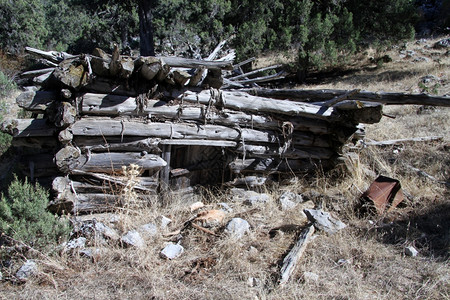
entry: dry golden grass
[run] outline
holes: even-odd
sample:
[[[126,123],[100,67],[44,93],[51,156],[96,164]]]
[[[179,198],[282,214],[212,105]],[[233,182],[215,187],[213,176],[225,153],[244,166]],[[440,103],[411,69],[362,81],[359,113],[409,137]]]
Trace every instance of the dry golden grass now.
[[[450,270],[449,257],[450,235],[450,207],[448,187],[422,176],[407,167],[412,166],[426,172],[442,182],[450,179],[449,124],[449,108],[440,108],[419,111],[419,106],[390,106],[384,111],[396,119],[383,118],[381,123],[366,127],[367,137],[374,140],[383,140],[435,135],[443,136],[443,140],[438,142],[407,144],[385,147],[363,147],[358,150],[359,156],[332,172],[309,178],[299,178],[294,184],[269,186],[266,191],[272,197],[268,203],[252,207],[232,200],[228,194],[210,190],[191,198],[169,197],[162,203],[152,200],[151,205],[138,209],[131,208],[121,215],[123,227],[116,230],[123,231],[156,221],[163,215],[173,220],[168,229],[146,240],[147,245],[144,249],[122,248],[118,243],[96,244],[101,253],[91,260],[79,254],[56,254],[54,258],[65,268],[52,268],[40,263],[40,274],[21,285],[14,285],[9,282],[0,283],[0,298],[5,299],[199,299],[450,299]],[[298,233],[294,230],[270,234],[271,229],[287,224],[304,225],[306,221],[301,205],[290,211],[282,211],[276,199],[286,190],[302,194],[316,205],[324,208],[348,224],[347,228],[333,235],[317,232],[289,283],[283,287],[276,285],[280,262],[295,242]],[[186,251],[175,260],[162,260],[158,254],[171,238],[164,235],[179,228],[193,216],[188,205],[200,200],[212,208],[218,208],[218,203],[227,202],[233,209],[226,219],[236,216],[244,218],[252,225],[251,232],[239,240],[224,233],[222,225],[215,229],[217,237],[190,227],[183,231],[181,242]],[[337,78],[319,88],[333,88],[396,91],[410,91],[416,87],[421,75],[447,73],[433,62],[428,65],[415,66],[406,61],[398,64],[394,61],[377,70],[380,74],[363,71],[348,78]],[[357,209],[361,194],[379,174],[399,179],[407,198],[402,205],[389,214],[381,216],[373,214],[360,215]],[[404,246],[414,245],[419,251],[417,258],[404,255]],[[305,272],[316,273],[317,279],[305,276]],[[396,72],[401,75],[398,80],[390,76]],[[441,88],[448,90],[448,84],[446,80]]]

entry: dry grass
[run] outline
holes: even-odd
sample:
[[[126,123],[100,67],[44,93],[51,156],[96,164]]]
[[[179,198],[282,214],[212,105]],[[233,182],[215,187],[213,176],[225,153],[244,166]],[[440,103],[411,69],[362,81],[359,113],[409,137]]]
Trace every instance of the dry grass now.
[[[9,282],[0,283],[0,299],[53,299],[57,298],[108,299],[376,299],[450,299],[450,267],[449,263],[450,227],[450,207],[448,188],[408,169],[408,165],[421,169],[441,181],[448,181],[450,176],[449,131],[449,108],[432,109],[418,112],[419,106],[392,106],[385,109],[388,114],[397,115],[396,119],[383,118],[382,123],[366,127],[368,139],[380,140],[435,135],[444,136],[440,142],[407,144],[382,148],[368,147],[359,149],[359,157],[332,173],[312,178],[299,178],[296,183],[287,186],[277,185],[266,188],[272,201],[255,207],[245,206],[224,193],[209,191],[188,199],[175,196],[136,210],[131,208],[121,215],[124,226],[116,229],[124,231],[151,222],[158,223],[158,218],[163,215],[174,220],[166,230],[146,239],[147,246],[143,249],[123,248],[117,243],[95,244],[100,252],[93,260],[78,254],[58,254],[54,257],[63,268],[52,268],[44,263],[40,263],[40,274],[22,285],[14,285]],[[336,234],[329,235],[319,232],[309,245],[302,261],[290,282],[284,288],[276,284],[279,269],[279,263],[295,241],[297,234],[295,230],[270,234],[271,229],[287,224],[304,225],[306,221],[301,205],[290,211],[282,211],[276,199],[286,190],[300,193],[347,223],[348,227]],[[227,217],[240,216],[252,225],[251,232],[239,240],[224,233],[223,225],[213,229],[218,233],[214,236],[190,227],[183,231],[181,243],[185,249],[183,256],[170,261],[161,259],[158,254],[171,238],[164,235],[181,227],[185,221],[193,217],[188,205],[201,199],[209,208],[218,208],[218,203],[227,202],[234,210]],[[429,66],[416,66],[423,71],[416,71],[408,61],[398,64],[394,61],[378,70],[379,74],[362,71],[351,78],[340,78],[319,88],[363,88],[367,90],[410,91],[423,74],[445,72],[432,61]],[[357,210],[360,195],[379,173],[399,179],[407,198],[394,212],[383,216],[359,214]],[[382,70],[401,73],[400,80],[382,80]],[[404,255],[404,246],[413,245],[419,250],[419,257],[409,257]],[[316,273],[317,280],[305,276],[305,272]],[[446,82],[441,89],[449,89]]]

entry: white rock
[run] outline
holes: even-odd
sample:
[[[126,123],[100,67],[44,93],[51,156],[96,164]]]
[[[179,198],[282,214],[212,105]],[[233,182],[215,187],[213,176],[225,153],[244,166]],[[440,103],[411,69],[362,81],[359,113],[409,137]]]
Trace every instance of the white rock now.
[[[107,226],[100,222],[96,222],[95,225],[95,230],[99,233],[103,235],[103,236],[112,240],[118,240],[120,237],[118,233],[113,229]]]
[[[161,251],[160,256],[167,259],[174,259],[178,257],[184,252],[184,248],[181,245],[177,244],[171,244],[173,243],[169,244]]]
[[[172,221],[171,219],[164,216],[161,216],[160,219],[160,228],[164,230],[164,228],[165,230],[168,226]]]
[[[245,203],[243,204],[252,205],[262,204],[267,202],[270,200],[270,196],[268,194],[262,193],[258,193],[254,191],[250,191],[238,188],[234,188],[230,190],[230,191],[232,195],[232,200],[235,201],[239,201]]]
[[[226,232],[233,236],[238,238],[242,238],[250,229],[250,225],[249,224],[246,220],[239,218],[233,218],[227,225],[225,231]]]
[[[158,232],[158,228],[155,224],[151,223],[150,223],[140,226],[138,230],[141,234],[146,235],[153,236],[157,234]]]
[[[280,196],[279,200],[281,207],[281,208],[283,211],[292,209],[296,207],[297,205],[298,204],[303,202],[303,197],[300,195],[292,192],[286,191]]]
[[[196,202],[190,205],[190,211],[193,212],[199,209],[204,207],[205,206],[203,202],[199,201],[197,202]]]
[[[309,209],[305,209],[304,211],[309,221],[313,222],[316,229],[322,230],[328,233],[332,234],[348,226],[342,222],[338,219],[333,217],[327,212],[320,210]]]
[[[404,249],[405,255],[413,257],[416,257],[418,255],[418,251],[412,246],[407,246],[409,247],[405,247],[405,251]]]
[[[32,260],[27,260],[21,268],[17,271],[16,276],[19,280],[26,280],[31,276],[37,273],[37,264]]]
[[[221,207],[222,211],[223,210],[228,213],[232,213],[233,211],[233,209],[226,203],[222,202],[217,204]]]
[[[92,259],[97,259],[99,258],[101,254],[101,250],[98,248],[86,248],[81,250],[80,249],[80,254]]]
[[[135,230],[131,230],[121,238],[121,241],[126,244],[126,245],[131,246],[138,248],[143,248],[145,245],[145,243],[140,234]]]
[[[69,241],[66,246],[66,249],[71,249],[84,248],[87,240],[85,237],[79,237],[79,238]]]

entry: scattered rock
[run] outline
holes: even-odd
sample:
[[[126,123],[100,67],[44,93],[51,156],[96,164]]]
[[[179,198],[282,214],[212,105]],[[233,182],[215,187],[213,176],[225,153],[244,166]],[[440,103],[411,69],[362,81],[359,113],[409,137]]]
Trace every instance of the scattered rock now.
[[[169,259],[174,259],[178,257],[184,252],[184,248],[181,245],[177,244],[169,244],[161,251],[160,255],[162,258]]]
[[[246,220],[239,218],[233,218],[227,225],[225,231],[226,232],[233,236],[238,238],[242,238],[250,229],[250,225],[249,224]]]
[[[218,205],[222,208],[220,209],[228,213],[232,213],[233,211],[233,210],[227,203],[221,202],[223,203],[218,203]]]
[[[348,226],[342,222],[338,219],[331,216],[329,213],[322,210],[309,209],[305,209],[304,211],[309,221],[314,223],[315,228],[326,232],[332,234]]]
[[[427,75],[420,78],[420,79],[422,83],[427,84],[440,81],[441,80],[437,77],[433,75]]]
[[[315,273],[306,271],[306,272],[303,273],[303,278],[305,281],[306,282],[317,282],[319,279],[319,275]]]
[[[143,248],[145,245],[145,243],[138,231],[134,230],[131,230],[121,238],[121,240],[124,244],[128,246],[132,246],[138,248]]]
[[[447,38],[440,40],[433,45],[433,48],[437,49],[441,49],[450,47],[450,38]]]
[[[24,281],[28,279],[31,276],[37,273],[37,264],[32,260],[27,260],[18,271],[17,270],[16,276],[19,280],[23,280]]]
[[[79,238],[72,240],[68,242],[65,248],[68,250],[77,249],[81,249],[85,247],[87,239],[84,237],[79,237]]]
[[[416,55],[416,52],[412,50],[407,50],[406,53],[406,57],[412,57]]]
[[[279,199],[280,204],[283,211],[292,209],[297,206],[297,204],[301,203],[303,202],[303,198],[301,195],[291,192],[287,191],[282,194]]]
[[[203,202],[199,201],[197,202],[196,202],[190,205],[190,211],[193,212],[202,208],[205,206]]]
[[[240,201],[247,205],[253,206],[254,205],[262,204],[267,202],[270,200],[270,196],[268,194],[262,193],[258,193],[254,191],[250,191],[242,189],[234,188],[229,191],[232,193],[232,200],[235,201]]]
[[[210,211],[205,211],[198,214],[197,218],[194,219],[194,222],[204,227],[212,227],[216,226],[221,225],[223,221],[226,216],[226,212],[222,210],[208,210]]]
[[[165,230],[172,221],[172,220],[164,216],[161,216],[160,219],[160,228],[164,230]]]
[[[413,60],[413,62],[429,62],[430,60],[431,59],[423,56],[418,56],[420,57],[415,57]]]
[[[247,285],[250,287],[255,287],[260,285],[260,280],[256,278],[252,277],[249,277],[247,281]]]
[[[405,255],[413,257],[416,257],[418,255],[418,251],[412,246],[407,246],[409,247],[405,247],[405,251],[404,249]]]
[[[101,234],[104,237],[113,240],[118,240],[120,237],[118,233],[113,229],[107,226],[100,222],[96,222],[95,224],[95,228],[96,232]]]
[[[158,233],[158,229],[156,225],[152,223],[148,223],[148,224],[143,225],[138,228],[138,232],[139,232],[142,234],[152,236],[156,235]]]

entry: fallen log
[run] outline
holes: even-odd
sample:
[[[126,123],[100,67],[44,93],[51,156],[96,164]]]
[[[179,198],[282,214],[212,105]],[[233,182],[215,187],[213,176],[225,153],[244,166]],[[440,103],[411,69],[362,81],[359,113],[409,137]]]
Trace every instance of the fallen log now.
[[[275,157],[276,158],[303,159],[329,159],[336,153],[330,149],[325,148],[313,147],[308,147],[289,149],[285,149],[282,147],[277,147],[262,145],[239,145],[234,151],[249,158]]]
[[[233,81],[237,81],[239,79],[253,75],[266,71],[271,70],[282,67],[284,65],[277,64],[279,65],[275,65],[257,69],[250,72],[245,73],[235,76],[226,78]]]
[[[30,47],[25,47],[25,51],[32,54],[43,58],[51,61],[55,63],[58,63],[64,60],[76,58],[77,56],[69,54],[65,52],[49,51],[44,51]]]
[[[249,159],[237,158],[228,164],[229,169],[235,174],[246,173],[287,174],[294,174],[305,173],[316,170],[324,169],[328,169],[333,166],[334,159],[325,160],[307,159],[283,159],[271,157],[272,158],[251,158]]]
[[[229,61],[213,61],[201,60],[191,59],[176,57],[157,57],[169,66],[171,67],[194,68],[198,68],[203,67],[206,69],[231,70],[232,68],[232,63]]]
[[[396,93],[378,92],[361,91],[352,97],[355,99],[371,102],[376,102],[388,105],[402,105],[406,104],[419,105],[441,106],[450,107],[450,97],[446,96],[434,96],[426,94],[416,94]],[[256,89],[244,89],[243,91],[256,96],[267,97],[278,99],[288,99],[292,101],[311,102],[324,101],[347,94],[349,92],[345,90],[309,90],[287,89]]]
[[[430,136],[428,137],[424,137],[410,138],[391,140],[382,141],[366,140],[364,141],[365,145],[370,146],[388,146],[402,144],[406,144],[418,142],[428,142],[439,141],[443,140],[443,136]]]
[[[296,243],[287,256],[283,259],[283,263],[280,272],[281,272],[280,277],[279,284],[282,285],[286,284],[289,280],[297,266],[302,256],[305,251],[308,244],[310,242],[314,232],[314,226],[310,225],[300,233],[299,237]]]
[[[33,70],[23,72],[18,75],[22,78],[32,78],[37,77],[44,74],[54,71],[55,69],[53,66],[52,68],[48,68]]]
[[[156,155],[140,153],[135,153],[131,152],[127,153],[83,153],[77,148],[70,146],[66,146],[55,155],[55,163],[60,171],[66,174],[76,173],[77,171],[116,174],[121,172],[123,166],[127,166],[131,164],[137,165],[144,170],[157,170],[167,165],[167,163],[160,157]]]

